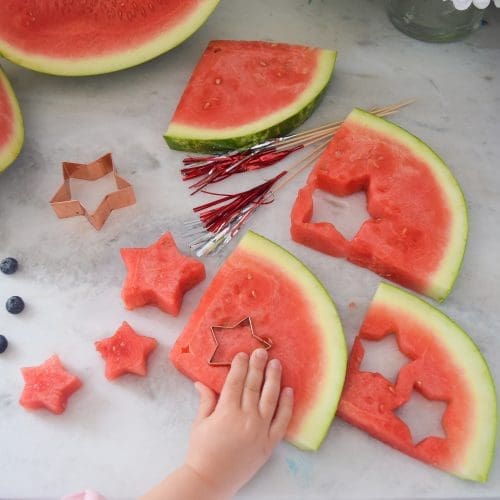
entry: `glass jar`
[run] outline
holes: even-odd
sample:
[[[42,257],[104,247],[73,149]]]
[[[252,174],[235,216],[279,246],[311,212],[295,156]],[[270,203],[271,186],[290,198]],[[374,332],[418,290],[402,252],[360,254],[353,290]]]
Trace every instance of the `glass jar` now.
[[[389,18],[394,26],[404,33],[414,38],[426,41],[439,42],[455,41],[466,37],[480,26],[485,9],[478,9],[473,4],[465,10],[457,10],[451,0],[387,0],[387,10]]]

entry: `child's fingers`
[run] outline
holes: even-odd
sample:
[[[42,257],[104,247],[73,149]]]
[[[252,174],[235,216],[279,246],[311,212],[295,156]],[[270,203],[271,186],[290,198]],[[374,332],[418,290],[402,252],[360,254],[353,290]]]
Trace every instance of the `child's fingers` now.
[[[249,367],[244,386],[242,397],[242,408],[246,411],[257,410],[264,376],[264,370],[266,366],[267,358],[267,351],[259,347],[259,349],[254,350],[250,358]]]
[[[265,374],[265,379],[259,403],[259,409],[261,416],[270,422],[275,412],[279,397],[281,381],[281,364],[278,359],[273,359],[268,363]]]
[[[217,403],[217,397],[214,391],[200,382],[195,382],[195,387],[200,396],[200,399],[198,411],[196,418],[196,420],[200,420],[209,416],[213,411]]]
[[[240,407],[241,402],[241,396],[248,369],[248,356],[246,353],[240,352],[233,359],[230,369],[223,386],[219,400],[221,404]]]
[[[289,387],[285,387],[281,392],[276,413],[271,425],[269,434],[272,441],[276,443],[284,437],[292,415],[293,407],[293,390]]]

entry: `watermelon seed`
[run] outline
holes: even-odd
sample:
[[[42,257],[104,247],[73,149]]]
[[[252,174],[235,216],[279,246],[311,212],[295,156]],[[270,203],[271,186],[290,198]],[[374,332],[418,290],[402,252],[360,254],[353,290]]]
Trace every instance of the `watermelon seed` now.
[[[212,104],[208,101],[203,105],[203,109],[208,109],[211,105]]]
[[[256,290],[252,290],[251,292],[251,296],[254,298],[258,297],[257,296],[256,292],[254,291]]]
[[[216,78],[214,83],[217,85],[220,85],[222,81],[221,78]]]
[[[388,388],[389,392],[392,392],[390,393],[395,394],[395,390],[393,386],[391,385],[389,385]]]
[[[382,413],[385,411],[385,405],[383,404],[379,404],[379,412]]]
[[[253,278],[251,274],[248,274],[247,277],[248,280],[251,280]]]
[[[264,67],[268,65],[267,64],[265,61],[260,61],[260,65]]]

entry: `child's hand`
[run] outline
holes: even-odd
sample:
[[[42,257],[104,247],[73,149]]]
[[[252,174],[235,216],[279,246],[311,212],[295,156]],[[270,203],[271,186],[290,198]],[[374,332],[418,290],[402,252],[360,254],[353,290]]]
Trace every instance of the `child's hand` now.
[[[193,426],[185,465],[194,470],[202,479],[206,481],[223,497],[232,495],[255,474],[260,467],[267,461],[277,443],[284,437],[292,414],[293,400],[292,388],[285,388],[280,392],[281,374],[281,366],[278,360],[274,359],[267,363],[267,352],[263,349],[256,349],[249,360],[246,354],[240,353],[234,358],[228,375],[218,401],[215,392],[198,382],[195,385],[201,396],[198,414]]]
[[[197,381],[195,385],[200,395],[199,411],[193,426],[185,463],[143,498],[147,500],[222,499],[231,497],[241,486],[247,482],[268,459],[277,443],[284,437],[292,414],[293,392],[291,388],[280,389],[281,381],[281,366],[278,360],[267,361],[267,351],[258,348],[249,359],[243,352],[235,356],[219,397],[210,389]]]

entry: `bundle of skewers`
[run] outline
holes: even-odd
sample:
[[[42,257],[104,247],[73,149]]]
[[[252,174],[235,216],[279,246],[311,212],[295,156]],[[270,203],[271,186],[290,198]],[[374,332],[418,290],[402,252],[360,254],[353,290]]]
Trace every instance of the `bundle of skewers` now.
[[[214,196],[215,199],[193,208],[200,218],[186,223],[186,236],[193,238],[189,245],[197,256],[209,255],[229,243],[258,208],[272,202],[277,192],[295,177],[314,163],[321,155],[335,133],[342,126],[342,121],[337,121],[310,130],[268,140],[243,150],[237,150],[218,155],[193,157],[189,156],[183,160],[184,166],[180,172],[184,181],[196,180],[189,186],[192,195],[200,192]],[[218,183],[233,175],[265,168],[275,164],[292,154],[308,147],[312,148],[305,156],[272,178],[248,190],[234,194],[217,193],[206,189],[211,185]],[[391,115],[403,107],[413,102],[408,100],[394,105],[370,108],[370,112],[380,117]]]

